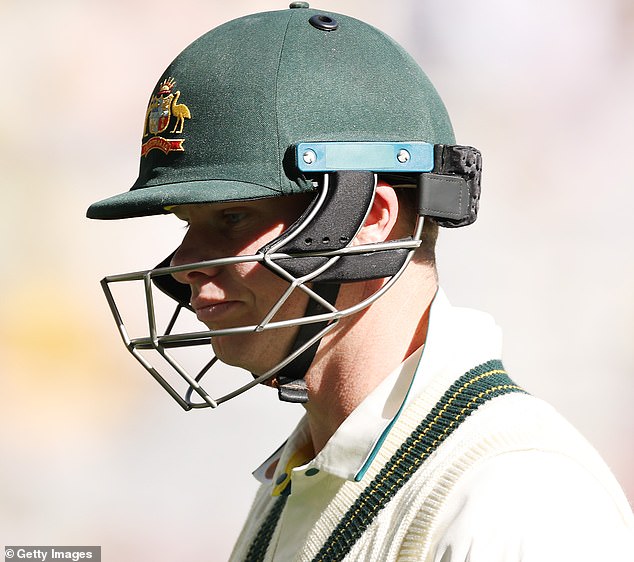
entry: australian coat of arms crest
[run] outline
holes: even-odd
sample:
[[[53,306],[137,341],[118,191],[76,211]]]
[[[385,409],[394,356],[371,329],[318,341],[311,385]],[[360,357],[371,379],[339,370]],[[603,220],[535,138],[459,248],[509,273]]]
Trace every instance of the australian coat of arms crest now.
[[[187,105],[179,102],[181,91],[174,91],[176,82],[173,78],[169,77],[161,82],[150,100],[146,113],[143,138],[151,135],[153,136],[142,144],[142,156],[146,156],[150,150],[157,149],[167,154],[173,151],[182,152],[184,139],[169,139],[158,135],[165,134],[182,134],[185,120],[191,118],[191,113]]]

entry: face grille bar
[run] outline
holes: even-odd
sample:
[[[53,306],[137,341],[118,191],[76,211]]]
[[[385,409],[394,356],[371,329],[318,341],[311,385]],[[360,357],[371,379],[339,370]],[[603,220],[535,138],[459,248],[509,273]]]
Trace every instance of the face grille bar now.
[[[327,266],[302,277],[295,277],[279,264],[280,260],[292,259],[294,255],[283,253],[267,253],[218,259],[182,266],[158,268],[151,270],[108,276],[101,281],[101,285],[123,342],[127,349],[184,410],[195,408],[214,408],[257,385],[271,381],[276,373],[332,330],[340,319],[363,310],[387,291],[404,271],[414,250],[419,246],[423,222],[421,217],[417,223],[415,236],[411,239],[397,240],[378,244],[354,246],[328,252],[316,252],[312,255],[331,258]],[[152,281],[158,277],[204,268],[230,267],[235,264],[260,262],[289,282],[289,288],[257,325],[252,325],[214,330],[189,331],[178,333],[173,332],[181,316],[193,314],[182,304],[178,304],[162,332],[158,327],[154,293],[157,289]],[[210,346],[214,337],[261,332],[276,329],[293,327],[316,322],[327,322],[326,326],[307,342],[268,371],[232,391],[214,398],[202,385],[201,381],[219,361],[215,355],[193,374],[179,362],[171,350],[199,346]],[[309,283],[325,269],[334,265],[341,256],[360,254],[398,248],[408,250],[409,256],[396,275],[392,276],[378,291],[363,301],[347,309],[339,310],[311,290]],[[114,284],[141,283],[145,294],[145,319],[147,335],[131,338],[112,290]],[[313,316],[274,321],[275,313],[296,289],[302,291],[325,306],[328,312]],[[154,351],[187,386],[183,392],[178,391],[141,352]]]

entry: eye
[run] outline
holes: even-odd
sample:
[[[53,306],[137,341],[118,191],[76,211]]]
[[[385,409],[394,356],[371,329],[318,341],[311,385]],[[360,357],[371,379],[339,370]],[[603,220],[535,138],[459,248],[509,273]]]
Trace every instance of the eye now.
[[[226,211],[223,213],[223,217],[227,225],[234,226],[240,223],[246,218],[247,214],[246,212],[238,211]]]

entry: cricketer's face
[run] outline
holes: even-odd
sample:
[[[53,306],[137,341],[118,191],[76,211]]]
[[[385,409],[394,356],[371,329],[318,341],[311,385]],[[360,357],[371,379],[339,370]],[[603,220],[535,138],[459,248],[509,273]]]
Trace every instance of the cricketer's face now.
[[[253,255],[260,248],[278,236],[298,218],[308,205],[309,197],[302,195],[250,201],[187,205],[178,206],[170,209],[176,216],[187,223],[187,233],[172,259],[171,265],[178,266],[220,258]],[[191,304],[199,320],[211,330],[259,325],[290,285],[261,264],[244,262],[220,267],[198,267],[173,274],[176,280],[189,286],[191,290]],[[266,330],[262,332],[220,336],[211,339],[215,354],[225,363],[244,368],[256,374],[262,374],[276,365],[288,354],[298,327]],[[303,317],[309,298],[302,291],[295,291],[274,316],[274,321]]]

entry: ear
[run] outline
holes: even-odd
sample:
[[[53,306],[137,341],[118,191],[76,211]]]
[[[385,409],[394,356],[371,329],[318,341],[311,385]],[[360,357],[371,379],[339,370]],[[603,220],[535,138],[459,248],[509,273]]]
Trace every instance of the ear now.
[[[399,209],[399,202],[393,187],[380,179],[377,185],[373,202],[364,224],[354,240],[359,244],[365,244],[382,242],[388,240],[397,220]]]

